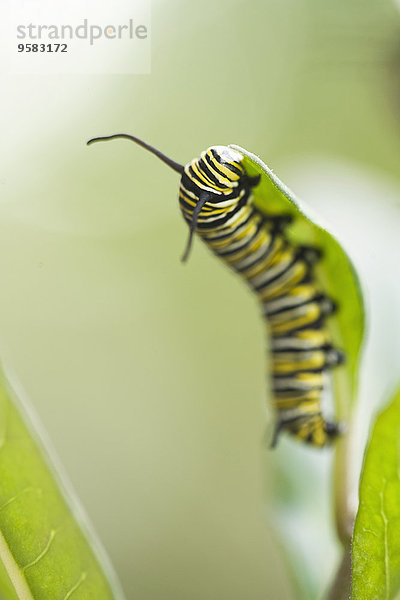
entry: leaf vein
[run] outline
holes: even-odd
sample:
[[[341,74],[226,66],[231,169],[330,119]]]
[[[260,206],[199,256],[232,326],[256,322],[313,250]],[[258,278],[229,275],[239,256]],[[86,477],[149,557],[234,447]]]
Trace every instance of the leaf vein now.
[[[30,491],[35,491],[39,493],[37,494],[41,493],[41,489],[40,488],[36,488],[32,486],[28,486],[16,494],[12,497],[8,499],[5,503],[0,506],[0,511],[1,511],[18,499],[20,496]]]
[[[67,593],[65,596],[63,600],[69,600],[69,599],[73,593],[77,590],[87,577],[87,573],[83,571],[80,576],[78,580],[71,588]]]
[[[49,538],[44,548],[35,559],[23,567],[22,566],[22,571],[24,572],[35,565],[46,555],[49,550],[52,543],[57,533],[57,530],[53,529],[50,532]]]

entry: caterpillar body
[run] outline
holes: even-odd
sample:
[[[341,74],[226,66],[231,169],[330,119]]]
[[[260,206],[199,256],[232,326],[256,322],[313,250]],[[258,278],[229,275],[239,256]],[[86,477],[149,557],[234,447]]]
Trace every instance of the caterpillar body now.
[[[344,361],[344,355],[332,345],[325,321],[326,317],[335,311],[335,303],[321,291],[315,276],[314,265],[320,257],[319,251],[313,247],[299,246],[290,242],[285,232],[288,218],[264,215],[254,204],[252,191],[259,183],[259,176],[249,177],[244,167],[242,154],[227,146],[212,146],[185,166],[180,165],[139,139],[125,134],[92,139],[88,143],[120,137],[127,138],[150,150],[180,174],[179,203],[182,214],[190,229],[189,238],[183,261],[188,257],[195,232],[217,256],[246,281],[259,300],[269,335],[271,385],[276,421],[272,445],[276,443],[279,433],[285,430],[300,440],[319,447],[326,445],[339,433],[340,425],[325,420],[321,407],[321,398],[326,386],[326,371]]]

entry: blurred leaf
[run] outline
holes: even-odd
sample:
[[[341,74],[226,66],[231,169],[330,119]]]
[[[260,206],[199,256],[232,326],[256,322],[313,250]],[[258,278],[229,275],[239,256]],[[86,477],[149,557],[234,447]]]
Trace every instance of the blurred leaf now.
[[[400,389],[391,403],[377,418],[366,454],[360,485],[360,504],[355,524],[352,549],[352,600],[390,600],[400,590]]]
[[[338,242],[321,223],[320,218],[315,216],[278,178],[257,156],[236,145],[231,146],[244,154],[246,169],[250,174],[262,174],[260,184],[254,189],[255,203],[260,209],[268,214],[286,214],[295,217],[294,222],[287,229],[288,237],[296,243],[314,246],[322,250],[322,259],[316,269],[318,279],[331,298],[338,302],[338,310],[336,315],[327,321],[336,346],[344,351],[346,355],[345,363],[333,370],[334,390],[337,418],[345,422],[349,420],[357,386],[357,370],[364,325],[363,303],[358,280],[350,260]]]
[[[76,507],[72,507],[71,502],[56,475],[52,473],[52,466],[38,439],[30,433],[18,408],[19,402],[1,372],[0,377],[0,560],[2,564],[0,570],[0,590],[3,600],[13,600],[17,597],[23,600],[47,600],[54,599],[67,600],[71,597],[75,600],[109,600],[123,597],[118,589],[113,592],[104,572],[105,564],[101,566],[93,540],[89,543],[89,535]]]

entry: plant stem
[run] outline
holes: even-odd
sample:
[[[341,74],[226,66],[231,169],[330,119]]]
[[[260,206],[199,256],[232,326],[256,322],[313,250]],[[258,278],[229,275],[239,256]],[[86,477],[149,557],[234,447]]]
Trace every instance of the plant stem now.
[[[354,479],[351,459],[352,453],[351,451],[354,440],[353,427],[349,425],[349,430],[337,443],[334,461],[333,483],[334,487],[333,493],[334,497],[334,508],[336,528],[339,539],[345,548],[349,545],[351,540],[356,511],[356,503],[354,489]]]
[[[338,537],[343,546],[343,557],[329,591],[327,600],[349,600],[351,591],[351,542],[356,511],[356,501],[354,491],[353,465],[351,460],[352,454],[352,447],[355,439],[353,426],[349,423],[349,430],[337,443],[334,461],[333,483],[334,505],[335,520]]]

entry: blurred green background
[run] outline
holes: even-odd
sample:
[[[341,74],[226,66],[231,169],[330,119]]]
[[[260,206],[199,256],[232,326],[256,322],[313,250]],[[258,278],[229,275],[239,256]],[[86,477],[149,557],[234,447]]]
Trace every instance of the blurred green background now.
[[[178,176],[135,145],[120,141],[86,148],[88,138],[123,131],[143,138],[185,164],[209,145],[237,143],[260,155],[296,193],[319,211],[348,250],[361,274],[368,310],[369,332],[361,381],[358,442],[354,452],[355,483],[371,412],[385,400],[400,376],[400,290],[398,274],[400,211],[400,18],[396,5],[388,1],[230,0],[195,2],[152,0],[152,75],[3,75],[0,225],[0,324],[2,357],[25,389],[112,560],[128,597],[144,600],[200,600],[289,599],[297,597],[284,549],[291,539],[305,598],[320,597],[335,571],[338,551],[331,528],[330,450],[318,453],[284,440],[272,454],[263,442],[266,429],[264,331],[255,302],[243,285],[196,243],[188,266],[179,263],[187,232],[177,208]]]

